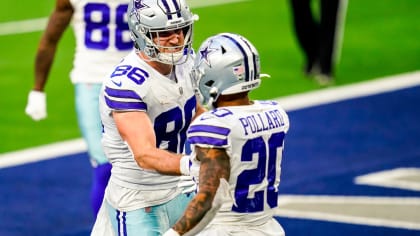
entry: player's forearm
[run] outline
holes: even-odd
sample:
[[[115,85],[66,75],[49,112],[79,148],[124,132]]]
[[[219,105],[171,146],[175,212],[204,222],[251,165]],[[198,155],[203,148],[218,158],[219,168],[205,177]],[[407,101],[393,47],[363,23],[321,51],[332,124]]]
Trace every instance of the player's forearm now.
[[[218,188],[220,184],[220,178],[229,179],[229,170],[226,166],[230,161],[224,156],[220,158],[206,158],[205,155],[208,154],[220,153],[220,150],[213,150],[197,148],[199,158],[201,161],[199,177],[199,191],[197,194],[187,207],[184,214],[172,228],[182,235],[187,232],[192,235],[195,234],[191,232],[197,232],[203,229],[214,217],[221,206],[221,203],[214,204],[214,200]]]
[[[204,192],[200,191],[189,204],[186,209],[183,215],[172,228],[176,231],[181,235],[182,235],[196,227],[200,221],[202,221],[207,212],[211,209],[212,201],[214,195],[207,192],[203,193]],[[214,216],[213,214],[210,219],[206,220],[205,224],[201,224],[203,229],[207,225]]]
[[[44,33],[39,43],[38,49],[35,60],[35,79],[34,90],[43,91],[54,59],[58,43],[63,34],[65,30],[68,26],[71,20],[73,12],[71,5],[65,5],[65,7],[60,5],[59,8],[54,11],[52,15],[51,15]]]
[[[39,49],[36,56],[35,63],[35,81],[33,89],[37,91],[43,91],[47,80],[48,76],[54,57],[55,51],[55,47],[51,48],[52,47],[48,48],[39,48]]]
[[[139,166],[145,169],[155,170],[160,173],[170,175],[181,175],[180,170],[180,159],[182,155],[169,152],[165,150],[155,148],[153,149],[145,150],[144,152],[135,156],[136,161]]]

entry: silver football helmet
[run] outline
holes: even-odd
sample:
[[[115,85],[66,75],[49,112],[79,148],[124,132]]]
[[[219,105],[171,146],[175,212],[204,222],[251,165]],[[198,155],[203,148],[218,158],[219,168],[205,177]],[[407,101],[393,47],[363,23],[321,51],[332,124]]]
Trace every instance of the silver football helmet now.
[[[180,64],[186,61],[191,52],[192,48],[193,22],[198,19],[198,15],[193,15],[186,3],[185,0],[130,0],[128,11],[128,23],[131,33],[131,37],[135,43],[136,48],[142,51],[153,61],[158,61],[167,64]],[[165,37],[165,33],[169,31],[176,31],[182,29],[184,36],[184,44],[180,46],[170,47],[160,45],[159,37]],[[152,40],[157,36],[157,44]],[[171,52],[163,52],[167,49]]]
[[[191,74],[192,79],[196,89],[196,93],[199,97],[203,105],[207,105],[211,109],[220,95],[234,94],[252,90],[260,86],[260,62],[259,55],[255,47],[244,37],[236,34],[228,33],[221,33],[206,39],[201,45],[198,51]]]

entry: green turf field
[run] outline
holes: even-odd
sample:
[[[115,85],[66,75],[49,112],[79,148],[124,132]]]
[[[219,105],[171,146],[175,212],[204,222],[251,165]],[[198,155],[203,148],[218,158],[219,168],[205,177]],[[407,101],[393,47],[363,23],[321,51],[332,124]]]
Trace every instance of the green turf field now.
[[[0,132],[1,136],[0,153],[6,152],[53,142],[81,137],[76,121],[73,97],[73,89],[68,76],[72,63],[74,44],[72,32],[68,29],[61,41],[46,89],[48,104],[48,119],[38,122],[32,121],[24,112],[28,92],[33,84],[33,66],[34,56],[41,32],[37,32],[8,35],[0,35],[0,70],[2,75],[0,81],[1,95],[0,106],[3,110],[0,120]],[[420,9],[420,0],[390,0],[376,1],[350,0],[348,6],[341,60],[336,70],[337,77],[335,86],[337,86],[420,69],[420,27],[418,16]],[[264,80],[261,88],[251,94],[253,98],[262,99],[277,97],[318,89],[322,89],[313,81],[304,78],[301,72],[303,57],[295,41],[291,25],[289,7],[286,0],[249,0],[219,6],[192,8],[201,17],[195,26],[194,48],[198,46],[200,42],[210,35],[221,32],[232,32],[241,34],[248,38],[259,49],[263,72],[269,74],[273,77]],[[24,0],[20,2],[8,1],[0,1],[0,23],[46,17],[52,9],[55,1],[36,1]],[[201,0],[189,0],[194,5]]]

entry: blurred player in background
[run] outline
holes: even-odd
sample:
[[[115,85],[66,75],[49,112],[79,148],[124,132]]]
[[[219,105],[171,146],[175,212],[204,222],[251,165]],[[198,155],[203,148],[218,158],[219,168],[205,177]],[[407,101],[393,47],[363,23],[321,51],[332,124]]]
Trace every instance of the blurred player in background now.
[[[193,117],[202,110],[197,101],[189,74],[193,63],[192,39],[193,35],[193,23],[198,17],[191,12],[184,0],[131,0],[128,10],[128,21],[136,49],[129,53],[104,82],[100,97],[100,110],[104,128],[102,141],[105,152],[112,165],[112,173],[106,191],[102,208],[92,231],[92,235],[114,234],[119,235],[145,235],[149,236],[160,235],[171,227],[182,214],[193,195],[182,193],[184,189],[179,187],[181,173],[188,174],[189,157],[185,155],[181,158],[186,138],[186,131]],[[180,159],[187,160],[184,170],[180,167]],[[112,225],[110,233],[106,225]]]
[[[259,54],[253,45],[246,39],[240,35],[228,33],[222,33],[207,39],[201,45],[191,74],[196,83],[202,102],[212,109],[202,114],[193,121],[188,130],[188,140],[193,146],[193,150],[196,154],[196,159],[193,163],[200,166],[199,173],[199,191],[188,206],[184,214],[171,229],[166,232],[163,236],[194,235],[236,235],[241,236],[248,235],[252,236],[267,235],[284,235],[283,227],[273,218],[273,209],[277,207],[278,189],[280,181],[281,165],[285,134],[289,128],[289,117],[276,101],[251,101],[248,96],[248,92],[260,86],[260,67]]]
[[[347,6],[347,0],[318,0],[319,6],[319,14],[316,14],[313,6],[311,0],[290,0],[292,12],[294,29],[296,34],[297,40],[305,56],[305,62],[304,71],[307,76],[312,76],[322,85],[327,85],[334,82],[334,68],[340,57],[341,46],[344,27],[344,22]]]
[[[28,97],[28,101],[25,112],[36,121],[47,117],[46,96],[44,91],[59,41],[68,26],[72,23],[76,44],[73,66],[70,77],[75,89],[75,100],[78,122],[81,131],[88,148],[88,152],[93,169],[93,181],[91,191],[91,203],[95,217],[102,202],[105,188],[109,179],[111,167],[102,149],[101,142],[102,128],[100,118],[98,100],[102,82],[108,73],[109,68],[115,65],[134,47],[130,36],[126,19],[126,13],[128,5],[128,0],[57,0],[55,8],[49,18],[48,24],[39,43],[35,61],[35,77],[34,86]]]

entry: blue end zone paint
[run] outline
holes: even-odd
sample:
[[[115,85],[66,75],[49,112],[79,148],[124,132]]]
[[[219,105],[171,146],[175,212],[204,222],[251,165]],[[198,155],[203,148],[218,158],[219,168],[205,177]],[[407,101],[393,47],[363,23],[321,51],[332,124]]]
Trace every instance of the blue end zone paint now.
[[[386,196],[420,196],[420,192],[400,190],[391,188],[372,187],[353,184],[354,178],[363,174],[400,167],[420,167],[420,110],[417,106],[420,102],[420,86],[408,89],[356,99],[290,112],[291,128],[286,140],[280,188],[280,192],[288,194],[355,195]]]
[[[397,167],[420,167],[420,108],[420,86],[408,89],[289,112],[292,127],[287,138],[283,164],[280,192],[287,194],[333,195],[348,196],[420,196],[420,192],[360,185],[356,185],[352,182],[356,176]],[[90,176],[92,174],[86,153],[9,168],[0,169],[0,231],[0,235],[14,236],[27,235],[59,235],[76,236],[89,235],[93,220],[89,202]],[[416,231],[321,221],[279,218],[288,236],[319,235],[325,236],[340,235],[379,235],[383,236],[394,235],[406,236],[411,235],[420,235],[420,231]]]
[[[89,235],[90,229],[93,219],[89,199],[91,169],[87,155],[86,153],[24,165],[0,170],[0,235],[9,236],[28,235],[26,236],[45,235]]]

